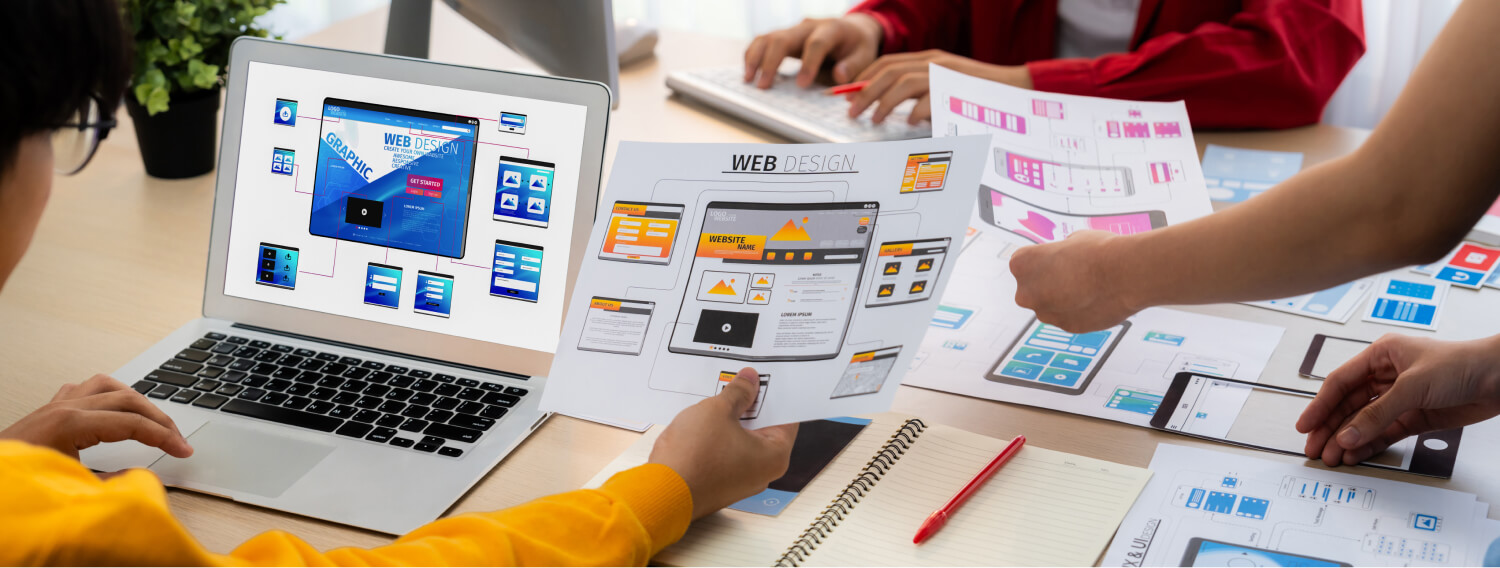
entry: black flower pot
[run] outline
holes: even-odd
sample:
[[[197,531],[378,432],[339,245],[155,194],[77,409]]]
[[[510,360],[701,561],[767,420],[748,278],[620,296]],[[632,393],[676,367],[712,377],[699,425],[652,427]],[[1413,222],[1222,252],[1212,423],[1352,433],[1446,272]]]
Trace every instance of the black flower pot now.
[[[130,92],[125,98],[126,106],[132,121],[146,172],[153,177],[174,179],[198,176],[212,171],[216,161],[217,119],[220,105],[220,88],[185,94],[173,93],[169,110],[151,116]]]

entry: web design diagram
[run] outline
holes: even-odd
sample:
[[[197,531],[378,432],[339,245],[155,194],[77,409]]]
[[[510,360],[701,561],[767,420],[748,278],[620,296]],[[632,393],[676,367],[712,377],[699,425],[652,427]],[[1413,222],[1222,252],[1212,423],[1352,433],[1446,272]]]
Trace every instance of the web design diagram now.
[[[1355,565],[1466,566],[1478,501],[1472,494],[1317,469],[1208,450],[1160,444],[1150,466],[1155,474],[1126,518],[1104,558],[1104,566],[1351,566]]]
[[[560,328],[565,298],[546,289],[563,290],[575,201],[585,110],[572,105],[254,63],[250,64],[256,77],[246,94],[244,129],[234,206],[226,294],[443,333],[552,351],[552,339],[525,333],[525,328]],[[502,115],[517,115],[528,127],[502,122]],[[263,163],[269,153],[272,167],[246,165]],[[501,317],[515,325],[494,326]]]
[[[723,145],[622,144],[590,246],[569,311],[559,347],[542,407],[567,413],[649,421],[667,420],[680,409],[714,393],[742,367],[753,366],[762,376],[762,395],[747,422],[764,425],[885,409],[922,333],[951,270],[950,247],[960,239],[974,199],[958,188],[976,188],[986,136],[871,144],[795,146]]]

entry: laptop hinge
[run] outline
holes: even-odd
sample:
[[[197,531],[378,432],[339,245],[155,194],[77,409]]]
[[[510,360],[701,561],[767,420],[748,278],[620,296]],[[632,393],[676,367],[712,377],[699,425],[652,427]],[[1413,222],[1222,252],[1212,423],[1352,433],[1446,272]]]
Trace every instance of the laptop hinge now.
[[[292,338],[304,341],[314,342],[343,348],[367,352],[465,369],[470,371],[498,375],[508,378],[523,380],[529,380],[530,376],[504,371],[426,357],[326,339],[240,323],[232,323],[232,327]]]

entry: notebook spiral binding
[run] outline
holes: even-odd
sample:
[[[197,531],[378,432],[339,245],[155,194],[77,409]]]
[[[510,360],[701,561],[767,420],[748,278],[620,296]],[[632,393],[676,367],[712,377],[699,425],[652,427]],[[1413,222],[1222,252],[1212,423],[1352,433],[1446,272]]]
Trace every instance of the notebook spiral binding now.
[[[818,516],[778,560],[775,567],[798,567],[844,519],[861,500],[905,453],[927,427],[920,419],[909,419],[887,441],[860,473]]]

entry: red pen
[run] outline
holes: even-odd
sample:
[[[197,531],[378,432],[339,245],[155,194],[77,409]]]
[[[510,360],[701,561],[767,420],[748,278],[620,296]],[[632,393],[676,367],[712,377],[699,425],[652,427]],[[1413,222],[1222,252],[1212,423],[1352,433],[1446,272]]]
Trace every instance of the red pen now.
[[[835,86],[827,90],[827,95],[837,95],[851,93],[860,91],[870,83],[866,80]]]
[[[1026,442],[1025,436],[1017,435],[997,457],[993,460],[971,481],[941,508],[931,514],[923,523],[913,539],[913,544],[920,544],[938,532],[944,525],[948,519],[963,503],[983,486],[987,480],[991,477],[1018,452]]]

